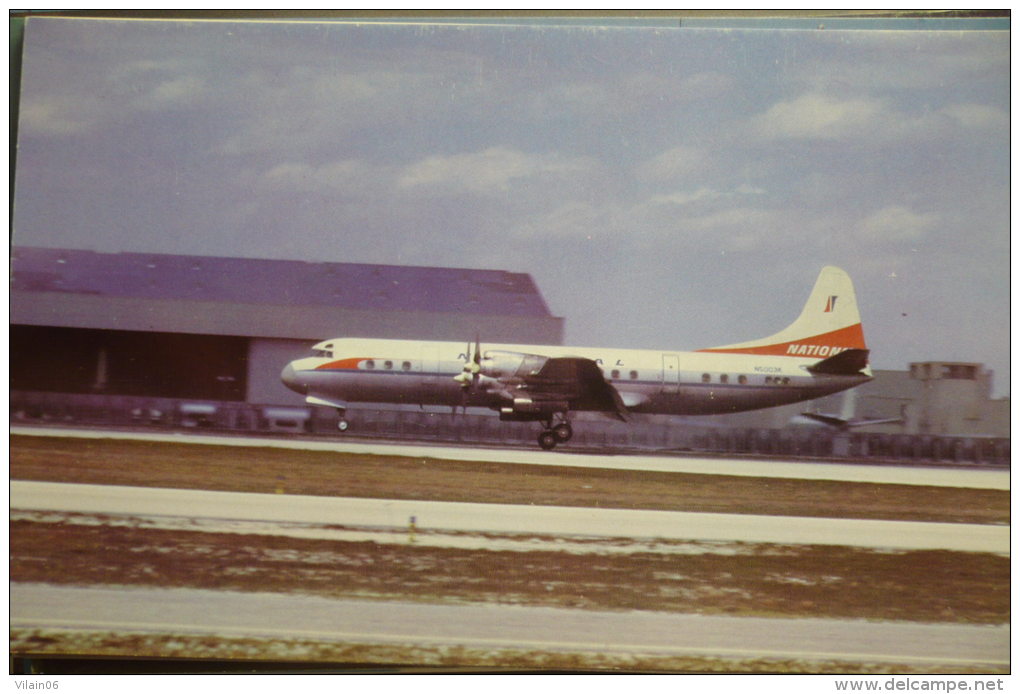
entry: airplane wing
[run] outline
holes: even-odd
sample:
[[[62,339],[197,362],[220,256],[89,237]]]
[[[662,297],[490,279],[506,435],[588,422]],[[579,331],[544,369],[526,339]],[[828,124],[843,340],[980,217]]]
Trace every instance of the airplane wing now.
[[[810,412],[801,412],[801,416],[826,425],[841,428],[848,425],[848,421],[837,416]]]
[[[846,426],[853,427],[871,426],[883,424],[902,423],[906,420],[902,418],[885,418],[883,419],[855,419],[848,422]]]
[[[854,428],[859,427],[893,423],[904,423],[904,418],[860,419],[854,419],[848,420],[835,415],[809,412],[803,412],[799,414],[804,417],[823,424],[837,428]]]
[[[604,412],[623,421],[628,421],[629,413],[618,391],[605,380],[601,370],[593,360],[579,357],[559,357],[546,359],[540,369],[524,377],[524,386],[534,400],[546,400],[567,401],[571,410],[591,410]]]

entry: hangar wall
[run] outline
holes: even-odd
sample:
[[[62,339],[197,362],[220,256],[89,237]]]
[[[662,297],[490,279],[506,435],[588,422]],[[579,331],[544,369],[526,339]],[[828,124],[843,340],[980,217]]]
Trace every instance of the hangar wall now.
[[[180,299],[159,300],[64,293],[11,291],[11,324],[133,331],[262,337],[317,341],[339,336],[436,340],[469,340],[480,331],[484,339],[495,342],[518,342],[526,344],[559,344],[562,340],[563,319],[550,316],[485,315],[448,312],[403,311],[396,309],[362,310],[340,306],[262,305]]]
[[[300,406],[304,404],[301,396],[285,387],[280,380],[279,375],[285,365],[295,359],[308,355],[311,342],[277,339],[258,338],[251,341],[248,356],[248,372],[250,376],[248,381],[247,402],[261,404],[274,404]]]

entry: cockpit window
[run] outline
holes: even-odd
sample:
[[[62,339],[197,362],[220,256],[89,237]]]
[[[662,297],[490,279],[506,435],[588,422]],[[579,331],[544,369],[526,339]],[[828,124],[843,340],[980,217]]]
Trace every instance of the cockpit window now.
[[[312,349],[312,356],[315,357],[332,358],[333,354],[331,349]]]

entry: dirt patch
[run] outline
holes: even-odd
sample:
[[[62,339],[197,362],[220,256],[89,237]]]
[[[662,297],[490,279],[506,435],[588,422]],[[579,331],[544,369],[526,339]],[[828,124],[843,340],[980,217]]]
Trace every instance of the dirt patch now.
[[[800,616],[946,622],[1004,623],[1009,621],[1009,557],[941,551],[885,552],[841,547],[749,545],[739,554],[666,555],[646,553],[591,556],[552,551],[504,552],[290,538],[16,521],[10,527],[10,577],[12,581],[81,584],[125,584],[249,591],[295,592],[332,597],[440,602],[482,602],[596,609],[648,610],[755,616]]]
[[[958,665],[934,668],[930,665],[857,663],[845,661],[802,661],[764,658],[758,659],[564,653],[519,650],[328,643],[295,639],[248,639],[176,635],[172,636],[49,630],[12,630],[10,640],[12,653],[31,655],[36,674],[58,673],[147,674],[201,672],[206,673],[356,672],[382,668],[398,668],[401,673],[465,672],[465,667],[477,672],[582,671],[612,671],[694,673],[848,673],[875,674],[984,674],[1009,671],[1008,667],[990,670],[987,666],[960,669]],[[89,660],[67,662],[67,655],[88,654]],[[96,657],[127,660],[94,661]],[[47,660],[49,654],[60,659]]]
[[[708,512],[993,524],[1009,524],[1009,491],[708,475],[447,461],[427,458],[347,454],[328,452],[127,441],[11,436],[10,469],[11,479],[332,496]]]

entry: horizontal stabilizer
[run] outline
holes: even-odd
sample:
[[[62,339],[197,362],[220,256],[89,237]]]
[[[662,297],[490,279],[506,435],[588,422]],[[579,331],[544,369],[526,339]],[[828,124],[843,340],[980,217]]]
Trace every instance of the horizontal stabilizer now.
[[[305,398],[305,403],[312,405],[330,407],[342,410],[347,409],[347,403],[341,400],[333,399],[327,399],[314,395],[310,395]]]
[[[802,412],[801,416],[819,423],[838,428],[845,427],[848,425],[848,420],[846,420],[837,416],[810,412]]]
[[[861,373],[868,365],[869,350],[863,349],[847,349],[831,357],[826,358],[808,367],[807,370],[813,374],[828,375],[856,375]]]
[[[799,415],[806,419],[838,429],[847,429],[888,424],[901,424],[905,421],[903,417],[894,418],[854,419],[848,420],[835,415],[810,412],[803,412]]]

